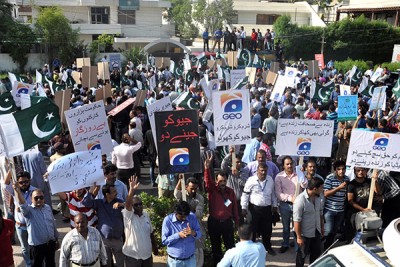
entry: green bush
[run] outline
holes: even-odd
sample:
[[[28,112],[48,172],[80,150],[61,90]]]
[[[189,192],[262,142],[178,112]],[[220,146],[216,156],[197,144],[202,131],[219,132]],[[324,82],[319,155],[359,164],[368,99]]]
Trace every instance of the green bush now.
[[[388,67],[386,68],[390,71],[398,71],[396,70],[400,69],[400,62],[385,62],[381,64],[382,69],[384,67]],[[376,65],[375,68],[376,69],[379,65]]]
[[[371,67],[372,66],[372,62],[368,61],[357,60],[353,60],[349,58],[347,60],[343,61],[336,61],[335,60],[334,65],[338,72],[344,73],[351,69],[354,65],[358,67],[357,68],[362,70],[365,71]]]

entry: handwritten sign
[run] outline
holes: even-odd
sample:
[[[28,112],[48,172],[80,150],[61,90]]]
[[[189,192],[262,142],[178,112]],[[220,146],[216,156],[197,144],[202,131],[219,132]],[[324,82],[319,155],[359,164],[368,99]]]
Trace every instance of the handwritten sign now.
[[[340,95],[342,96],[346,96],[351,95],[350,85],[349,87],[349,85],[345,85],[341,84],[340,87]]]
[[[158,150],[159,170],[161,174],[184,173],[196,173],[201,172],[200,153],[200,145],[198,129],[198,118],[196,110],[180,110],[178,111],[171,111],[155,112],[156,138],[157,146],[162,149]]]
[[[370,105],[369,109],[370,111],[380,109],[382,109],[386,102],[386,86],[381,86],[383,87],[378,87],[374,88],[373,94],[372,96]]]
[[[370,132],[356,129],[352,131],[350,142],[349,151],[347,157],[347,165],[355,167],[357,166],[382,170],[400,172],[400,153],[398,149],[400,145],[400,135],[376,132]]]
[[[358,96],[356,95],[349,95],[347,96],[339,96],[338,99],[338,120],[341,121],[356,120],[358,113]]]
[[[215,141],[217,146],[231,145],[248,144],[251,140],[251,132],[249,98],[249,90],[232,90],[230,91],[223,91],[213,92],[212,99],[214,115],[214,119]]]
[[[244,69],[237,69],[235,70],[231,70],[230,75],[230,83],[231,87],[232,87],[238,83],[239,81],[245,77],[246,77],[246,70]]]
[[[73,144],[76,151],[99,150],[104,154],[112,152],[113,148],[110,132],[105,112],[104,104],[102,101],[98,101],[75,109],[65,111],[66,120],[71,134]]]
[[[155,112],[166,111],[171,111],[173,110],[172,105],[170,98],[171,97],[165,97],[161,99],[148,106],[147,107],[147,111],[150,123],[151,128],[152,130],[153,136],[156,136],[156,131],[155,118],[154,114]],[[158,150],[157,143],[155,143],[156,147],[157,151]]]
[[[52,193],[65,192],[91,186],[95,183],[100,185],[104,180],[104,176],[102,167],[101,154],[100,150],[95,150],[91,151],[87,151],[77,152],[66,155],[50,164],[47,170],[49,174],[48,179]]]
[[[279,119],[278,123],[276,145],[276,154],[279,155],[302,156],[308,156],[331,157],[331,148],[333,133],[334,121],[322,120],[306,120],[284,119]]]
[[[378,67],[373,74],[370,79],[374,84],[378,78],[380,78],[383,72],[383,69],[379,67]]]

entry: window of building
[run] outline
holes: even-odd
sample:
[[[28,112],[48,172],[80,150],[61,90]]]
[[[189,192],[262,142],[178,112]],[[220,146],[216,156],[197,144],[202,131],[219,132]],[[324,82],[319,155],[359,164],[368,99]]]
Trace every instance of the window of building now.
[[[261,14],[257,14],[256,19],[256,24],[259,25],[273,25],[276,20],[279,16],[280,15],[271,15]]]
[[[118,23],[121,24],[135,24],[135,10],[123,10],[119,9],[118,12]]]
[[[109,7],[92,7],[91,10],[91,23],[94,24],[109,24],[109,15],[110,11]]]

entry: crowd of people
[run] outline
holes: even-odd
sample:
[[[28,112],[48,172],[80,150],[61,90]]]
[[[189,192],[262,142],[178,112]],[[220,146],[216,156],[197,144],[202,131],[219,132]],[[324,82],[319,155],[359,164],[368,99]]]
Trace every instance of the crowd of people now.
[[[217,69],[204,68],[194,69],[196,75],[190,83],[182,76],[176,76],[167,68],[158,68],[144,64],[135,67],[130,60],[124,68],[125,74],[114,68],[109,81],[98,80],[100,87],[109,82],[115,86],[111,97],[105,99],[105,110],[107,114],[115,107],[137,94],[138,90],[148,90],[144,106],[129,106],[114,116],[109,116],[114,149],[110,155],[103,155],[103,166],[105,185],[58,193],[62,204],[61,210],[65,222],[70,224],[72,230],[61,241],[55,224],[51,200],[51,193],[45,180],[46,168],[41,151],[20,157],[21,164],[17,167],[16,181],[12,179],[12,171],[5,162],[2,182],[5,205],[8,209],[8,216],[15,224],[3,218],[0,225],[1,242],[8,245],[15,228],[26,266],[56,266],[55,250],[60,248],[59,266],[153,266],[152,254],[157,255],[159,250],[154,235],[155,231],[161,233],[162,244],[167,247],[167,266],[204,266],[205,237],[209,236],[214,266],[264,266],[276,253],[271,244],[271,237],[275,224],[280,218],[283,228],[279,253],[285,253],[294,245],[297,256],[291,260],[301,267],[309,254],[311,264],[338,239],[350,242],[356,232],[354,217],[357,212],[366,211],[370,192],[372,171],[362,167],[346,170],[346,161],[352,129],[390,133],[399,133],[398,100],[388,93],[386,109],[375,112],[369,112],[370,99],[358,92],[359,84],[351,84],[351,94],[359,96],[358,109],[359,115],[356,121],[338,121],[337,111],[340,84],[348,83],[349,73],[338,73],[332,60],[318,73],[318,77],[309,77],[306,65],[301,60],[290,65],[288,61],[280,65],[282,75],[287,65],[298,69],[294,87],[287,87],[280,102],[271,99],[273,85],[264,83],[263,75],[264,69],[258,69],[255,80],[248,83],[246,87],[251,93],[251,143],[236,148],[228,147],[226,153],[213,147],[209,135],[217,124],[207,115],[207,99],[200,81],[205,75],[210,79],[218,79]],[[201,106],[198,110],[202,171],[192,175],[175,174],[157,175],[157,153],[146,107],[164,97],[169,97],[173,100],[186,91]],[[332,154],[330,158],[307,158],[297,171],[299,156],[276,155],[274,147],[279,118],[334,121],[335,131],[332,142]],[[400,198],[400,175],[396,172],[378,171],[373,208],[381,216],[384,228],[394,219],[400,217],[400,209],[396,203]],[[159,197],[175,198],[177,202],[172,213],[165,217],[161,229],[154,229],[148,213],[143,208],[143,202],[135,193],[142,181],[158,188]],[[67,131],[52,138],[46,155],[54,162],[75,150]],[[72,91],[70,108],[77,108],[96,100],[96,88],[83,88],[78,84]],[[311,81],[316,80],[322,84],[334,80],[336,87],[325,104],[309,96]],[[241,36],[246,34],[243,29],[231,32],[227,29],[224,33],[219,29],[213,36],[224,40],[224,51],[243,47]],[[274,35],[268,30],[264,38],[253,30],[251,48],[274,49]],[[7,249],[7,254],[0,255],[0,266],[13,266],[11,250]],[[52,73],[46,65],[42,70],[43,75],[54,76],[74,68],[62,68]],[[150,177],[147,182],[141,174],[144,159],[148,160]],[[220,90],[230,89],[230,81],[220,80]],[[150,78],[156,77],[156,88],[150,89]],[[50,85],[44,84],[46,94],[52,99]],[[208,31],[202,36],[208,51]],[[234,233],[238,231],[240,242],[235,245]],[[385,83],[384,72],[378,82]],[[175,110],[184,108],[174,103]],[[370,78],[372,69],[364,74]],[[5,80],[2,89],[7,90]],[[205,214],[205,204],[209,212]]]

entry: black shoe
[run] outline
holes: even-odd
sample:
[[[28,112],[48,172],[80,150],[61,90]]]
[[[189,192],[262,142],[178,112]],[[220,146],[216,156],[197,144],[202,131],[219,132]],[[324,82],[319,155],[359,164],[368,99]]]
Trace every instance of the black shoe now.
[[[153,183],[152,186],[153,187],[157,187],[159,185],[157,183]]]
[[[52,211],[53,215],[55,215],[61,212],[60,211],[60,210],[53,209]]]
[[[281,246],[279,250],[279,253],[284,253],[290,248],[283,246]]]
[[[276,254],[276,253],[272,248],[268,248],[270,249],[267,249],[268,254],[272,256],[275,256]]]

